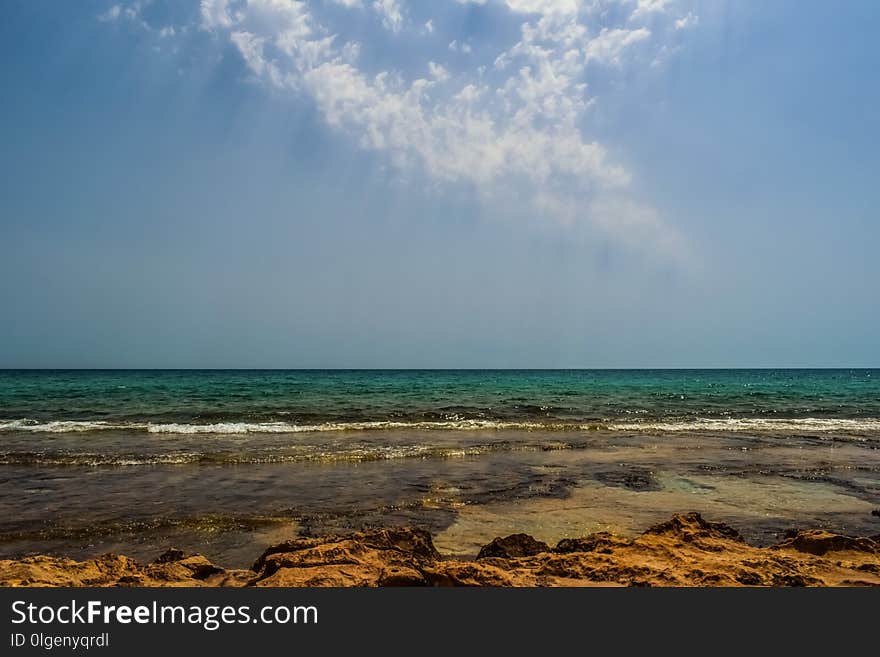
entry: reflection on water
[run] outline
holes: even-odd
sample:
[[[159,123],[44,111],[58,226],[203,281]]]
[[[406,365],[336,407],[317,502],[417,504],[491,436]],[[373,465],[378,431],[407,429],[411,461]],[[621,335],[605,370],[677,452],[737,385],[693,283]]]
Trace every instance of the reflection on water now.
[[[227,566],[249,565],[262,548],[297,533],[315,535],[382,525],[419,525],[435,533],[439,550],[451,554],[471,554],[495,536],[523,530],[549,542],[604,529],[632,535],[676,512],[696,510],[736,526],[749,539],[767,544],[787,528],[813,526],[860,534],[880,534],[880,519],[870,514],[880,503],[880,436],[833,434],[668,433],[497,431],[406,431],[352,432],[343,434],[164,436],[109,431],[91,435],[14,433],[4,434],[0,470],[0,558],[50,552],[80,558],[114,550],[148,560],[170,545],[200,552]]]

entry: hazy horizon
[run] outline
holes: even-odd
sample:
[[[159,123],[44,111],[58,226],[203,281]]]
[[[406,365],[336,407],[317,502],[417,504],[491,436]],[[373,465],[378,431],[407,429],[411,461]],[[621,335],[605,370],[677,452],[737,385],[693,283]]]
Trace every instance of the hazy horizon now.
[[[239,367],[235,368],[211,367],[151,367],[138,368],[116,367],[99,368],[85,367],[64,368],[42,367],[0,368],[0,372],[178,372],[374,372],[542,372],[665,372],[709,372],[764,371],[768,372],[779,371],[880,371],[880,367],[860,366],[816,367],[793,367],[655,367],[651,368],[637,367],[564,367],[552,368],[530,367],[488,368],[448,368],[437,367],[415,368],[390,368],[374,367],[356,368],[340,367],[318,368],[299,368],[269,367],[261,368]]]
[[[878,282],[880,128],[877,44],[880,13],[870,0],[833,4],[787,0],[770,5],[690,0],[445,0],[431,4],[393,0],[89,0],[78,3],[12,0],[0,8],[3,102],[0,159],[0,369],[871,369],[880,365]]]

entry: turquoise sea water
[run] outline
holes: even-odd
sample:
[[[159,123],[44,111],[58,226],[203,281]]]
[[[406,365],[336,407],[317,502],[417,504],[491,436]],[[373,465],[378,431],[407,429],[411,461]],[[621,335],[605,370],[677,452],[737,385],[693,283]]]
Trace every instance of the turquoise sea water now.
[[[294,533],[316,534],[374,525],[416,524],[432,530],[447,553],[468,553],[500,531],[531,531],[547,540],[602,529],[632,534],[674,512],[696,510],[732,523],[758,542],[768,542],[788,527],[809,525],[866,533],[880,532],[873,510],[880,502],[880,370],[339,371],[0,371],[0,557],[50,551],[81,557],[112,549],[146,557],[172,543],[239,564],[252,558],[260,545]]]
[[[137,429],[176,432],[220,430],[246,432],[291,430],[357,423],[450,423],[471,421],[469,428],[493,423],[581,424],[696,423],[707,420],[801,420],[853,420],[880,420],[880,370],[620,370],[580,371],[186,371],[0,371],[0,432],[21,429],[60,431],[100,430],[103,424],[122,425]]]

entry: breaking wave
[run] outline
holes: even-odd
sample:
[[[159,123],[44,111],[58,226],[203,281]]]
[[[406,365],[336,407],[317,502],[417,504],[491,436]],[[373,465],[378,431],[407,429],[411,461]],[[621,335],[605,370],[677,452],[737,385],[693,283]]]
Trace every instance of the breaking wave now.
[[[841,419],[837,418],[696,418],[631,422],[600,421],[580,422],[548,421],[521,421],[478,419],[463,419],[428,421],[405,421],[387,420],[301,424],[286,422],[220,422],[207,424],[62,420],[41,422],[27,419],[0,420],[0,432],[71,433],[106,431],[125,431],[179,435],[202,434],[269,434],[399,430],[478,431],[518,430],[523,431],[585,431],[656,432],[847,432],[880,432],[880,418]]]

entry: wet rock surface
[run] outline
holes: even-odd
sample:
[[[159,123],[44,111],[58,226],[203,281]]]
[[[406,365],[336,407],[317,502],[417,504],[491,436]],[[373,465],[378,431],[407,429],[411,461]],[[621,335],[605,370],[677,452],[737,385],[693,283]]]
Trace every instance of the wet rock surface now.
[[[527,534],[519,533],[495,539],[481,549],[477,556],[478,560],[491,557],[510,558],[531,556],[551,550],[546,543],[537,540]]]
[[[629,470],[613,470],[597,472],[593,476],[605,485],[619,487],[634,491],[656,491],[662,489],[651,472],[641,469],[631,469]]]

